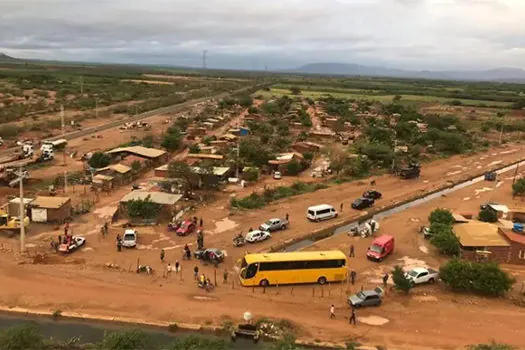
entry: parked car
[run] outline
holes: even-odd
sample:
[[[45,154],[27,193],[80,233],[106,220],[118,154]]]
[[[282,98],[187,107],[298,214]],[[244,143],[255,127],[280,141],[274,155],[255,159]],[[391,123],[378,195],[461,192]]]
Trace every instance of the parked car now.
[[[422,236],[426,239],[428,239],[432,238],[433,234],[430,229],[430,227],[422,226],[420,229],[420,233],[424,235]]]
[[[433,284],[438,278],[439,273],[435,270],[429,268],[417,267],[405,273],[405,277],[414,285],[428,283]]]
[[[497,177],[497,173],[493,171],[491,172],[489,172],[485,173],[484,178],[485,181],[495,181]]]
[[[373,190],[369,190],[364,192],[362,197],[366,198],[370,198],[374,200],[380,199],[382,197],[382,193],[378,192],[380,191]]]
[[[498,203],[491,201],[485,203],[480,205],[480,210],[484,210],[488,209],[490,205],[497,205]]]
[[[282,176],[281,172],[277,171],[273,173],[273,178],[276,179],[281,179],[282,177]]]
[[[370,198],[363,197],[356,199],[351,205],[352,208],[358,210],[366,209],[367,208],[371,207],[374,203],[375,202],[374,199]]]
[[[273,218],[268,220],[258,228],[262,231],[266,231],[271,232],[278,230],[282,230],[287,229],[289,221],[285,219]]]
[[[318,222],[322,220],[325,220],[337,217],[338,215],[337,211],[333,208],[333,206],[325,204],[320,204],[322,205],[313,206],[308,208],[307,211],[307,218],[308,220]]]
[[[393,252],[394,248],[394,237],[389,235],[382,235],[374,240],[371,245],[368,249],[367,253],[367,257],[369,260],[373,260],[381,262],[383,259]]]
[[[183,222],[182,222],[179,228],[177,229],[176,234],[179,236],[186,236],[190,234],[194,231],[196,227],[195,223],[191,220],[187,220]]]
[[[132,229],[126,229],[123,236],[122,241],[122,246],[124,247],[131,248],[135,248],[137,244],[138,233],[136,230]]]
[[[78,236],[75,236],[71,237],[71,241],[68,243],[64,243],[59,246],[59,251],[63,253],[70,253],[74,251],[85,244],[86,240],[84,237]]]
[[[219,263],[223,261],[225,257],[224,253],[220,250],[215,248],[208,248],[210,249],[198,250],[194,252],[194,257],[197,259],[214,263]]]
[[[383,289],[378,287],[373,290],[364,290],[357,293],[348,297],[348,303],[351,307],[358,308],[369,306],[377,306],[381,305],[382,301]]]
[[[245,235],[245,240],[250,243],[254,243],[263,241],[270,238],[271,236],[270,232],[267,231],[255,230],[247,233],[246,237]]]

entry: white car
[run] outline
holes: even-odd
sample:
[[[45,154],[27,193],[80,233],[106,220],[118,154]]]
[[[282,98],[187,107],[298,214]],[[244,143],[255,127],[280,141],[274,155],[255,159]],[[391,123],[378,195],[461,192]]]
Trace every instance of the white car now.
[[[78,236],[73,236],[70,243],[69,244],[65,243],[61,244],[59,247],[59,251],[65,253],[69,253],[77,249],[85,244],[86,240],[84,237]]]
[[[432,284],[435,283],[439,276],[439,272],[429,268],[417,267],[405,273],[405,277],[414,285],[428,283]]]
[[[282,176],[281,172],[277,171],[275,173],[274,171],[273,178],[276,179],[281,179],[282,177]]]
[[[250,232],[245,236],[245,240],[250,243],[254,243],[263,241],[270,238],[271,236],[270,232],[266,231],[256,230]]]
[[[131,248],[135,248],[137,244],[138,231],[131,229],[126,229],[123,236],[122,241],[122,246],[124,247]]]

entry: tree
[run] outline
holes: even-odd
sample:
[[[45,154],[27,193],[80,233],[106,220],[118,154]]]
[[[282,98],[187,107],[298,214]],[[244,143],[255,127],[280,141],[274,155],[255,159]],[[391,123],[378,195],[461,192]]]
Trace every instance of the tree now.
[[[243,179],[249,182],[253,182],[257,181],[259,176],[259,172],[258,169],[254,168],[249,168],[245,170],[244,170],[242,174]]]
[[[247,163],[256,166],[260,166],[267,165],[269,160],[273,158],[269,151],[257,138],[251,137],[245,137],[241,139],[240,145],[239,154],[241,158],[245,159]]]
[[[167,150],[172,152],[178,150],[180,147],[182,143],[182,136],[178,133],[167,133],[162,140],[161,146],[165,148]]]
[[[201,151],[201,150],[198,144],[193,144],[191,145],[190,145],[189,149],[189,153],[196,154],[200,153]]]
[[[153,348],[153,344],[152,339],[149,335],[141,331],[137,330],[132,330],[126,331],[105,332],[104,337],[102,341],[99,345],[100,348],[106,350],[129,350],[148,349]]]
[[[395,103],[401,101],[402,97],[401,95],[395,95],[392,100],[394,104]]]
[[[287,164],[286,169],[286,173],[289,175],[295,176],[301,172],[302,168],[301,164],[297,161],[295,160],[293,160]]]
[[[184,191],[186,195],[191,192],[194,186],[198,181],[198,177],[192,170],[188,164],[183,162],[176,161],[169,164],[168,171],[168,178],[178,179],[182,181],[184,186]]]
[[[290,88],[290,92],[294,95],[300,95],[301,93],[301,91],[299,87],[294,86]]]
[[[132,171],[136,173],[140,171],[141,167],[141,165],[140,161],[136,160],[131,164],[131,167]]]
[[[239,105],[246,108],[251,107],[253,103],[253,100],[251,96],[249,95],[245,95],[239,98]]]
[[[129,200],[126,205],[128,216],[132,218],[136,218],[149,219],[153,218],[157,216],[160,210],[161,206],[159,204],[151,202],[151,198],[149,195],[144,199]]]
[[[410,290],[413,286],[411,282],[406,278],[404,272],[400,266],[396,265],[393,270],[392,273],[392,278],[395,285],[396,289],[403,291],[407,296]]]
[[[88,163],[91,167],[96,169],[105,167],[109,165],[111,161],[111,157],[108,155],[104,153],[100,152],[95,152],[89,160]]]
[[[432,211],[428,219],[431,224],[440,223],[438,224],[452,225],[455,221],[455,220],[452,214],[449,210],[439,208]]]
[[[259,111],[257,107],[253,106],[252,106],[248,108],[248,113],[253,114],[257,114]]]
[[[456,259],[453,259],[441,266],[439,272],[440,279],[454,290],[457,291],[468,292],[492,296],[500,296],[510,290],[515,281],[495,263],[479,263]]]
[[[35,326],[31,325],[22,325],[8,328],[0,332],[0,349],[5,350],[38,350],[42,348],[44,344],[44,340],[42,336],[38,331]]]
[[[484,209],[482,209],[479,211],[478,218],[480,221],[486,222],[493,223],[498,221],[497,213],[494,211],[488,208]]]
[[[520,178],[522,179],[518,179],[512,186],[513,194],[513,196],[524,196],[525,194],[525,178]]]
[[[451,227],[443,224],[433,224],[430,228],[432,235],[430,242],[438,249],[441,254],[451,256],[458,256],[460,252],[460,246],[459,241],[452,231]],[[438,229],[435,227],[443,227],[443,229]]]

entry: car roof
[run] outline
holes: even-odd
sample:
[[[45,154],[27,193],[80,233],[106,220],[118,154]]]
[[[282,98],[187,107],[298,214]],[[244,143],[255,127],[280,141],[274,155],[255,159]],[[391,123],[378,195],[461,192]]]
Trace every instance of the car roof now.
[[[373,241],[373,244],[383,244],[391,240],[393,240],[393,236],[387,235],[383,235],[381,236],[380,236]]]
[[[419,274],[420,273],[429,271],[428,270],[428,269],[421,267],[417,267],[415,268],[414,268],[411,270]]]
[[[326,209],[332,209],[333,207],[333,206],[326,204],[321,204],[319,205],[308,207],[308,210],[316,211]]]
[[[281,220],[278,218],[271,218],[266,221],[272,221]]]
[[[379,294],[375,291],[373,290],[365,290],[361,292],[363,293],[363,294],[367,296],[374,296]]]

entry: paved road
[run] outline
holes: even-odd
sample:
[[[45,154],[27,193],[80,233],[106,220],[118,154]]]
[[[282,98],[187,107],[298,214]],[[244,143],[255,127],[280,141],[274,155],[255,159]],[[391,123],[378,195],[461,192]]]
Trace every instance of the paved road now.
[[[126,123],[143,120],[167,113],[179,112],[191,106],[210,99],[219,99],[238,93],[240,93],[256,86],[254,84],[231,92],[225,92],[210,96],[191,100],[181,103],[145,112],[122,120],[114,121],[101,125],[67,133],[48,138],[47,140],[52,140],[65,139],[69,140],[86,136],[98,132],[120,126]],[[13,153],[18,148],[10,148],[0,151],[0,156]],[[259,88],[263,87],[268,84],[260,84]]]

